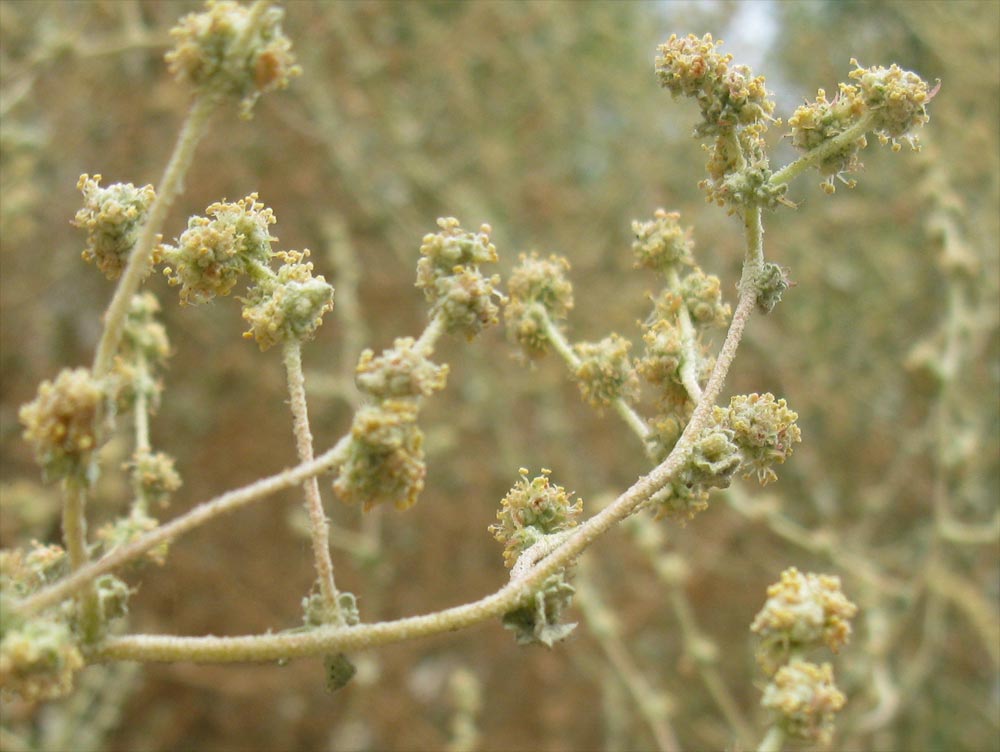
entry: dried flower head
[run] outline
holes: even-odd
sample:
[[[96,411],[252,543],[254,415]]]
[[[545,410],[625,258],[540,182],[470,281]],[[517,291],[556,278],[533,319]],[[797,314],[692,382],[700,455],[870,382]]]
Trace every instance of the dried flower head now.
[[[101,188],[100,183],[102,176],[82,174],[76,187],[83,193],[84,205],[76,214],[72,224],[87,231],[87,245],[82,254],[83,260],[95,263],[108,279],[117,279],[126,266],[129,256],[155,197],[155,192],[151,184],[138,189],[132,183],[117,183]]]
[[[176,45],[165,56],[169,71],[180,81],[190,83],[200,92],[217,96],[231,96],[241,100],[241,116],[248,117],[257,98],[268,90],[285,88],[291,78],[302,73],[291,52],[291,42],[283,33],[281,26],[284,10],[260,1],[249,7],[228,0],[208,0],[204,12],[188,14],[170,31]]]

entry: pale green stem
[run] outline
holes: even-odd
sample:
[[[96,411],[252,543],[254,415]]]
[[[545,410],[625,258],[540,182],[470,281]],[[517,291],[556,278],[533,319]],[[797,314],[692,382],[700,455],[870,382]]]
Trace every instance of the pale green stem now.
[[[876,113],[870,112],[862,117],[859,121],[846,130],[795,160],[776,172],[772,174],[769,182],[773,185],[780,185],[789,183],[799,175],[809,169],[820,164],[825,159],[855,142],[864,136],[870,129]]]
[[[683,358],[680,368],[681,381],[695,405],[701,398],[702,390],[698,380],[698,364],[700,359],[697,352],[696,339],[696,333],[686,304],[682,300],[677,317],[681,335],[681,345],[683,349]],[[668,275],[668,286],[675,291],[680,289],[680,279],[676,269],[670,268]]]
[[[310,523],[310,530],[316,571],[322,597],[334,615],[338,625],[344,623],[338,600],[338,592],[335,584],[329,541],[329,528],[316,476],[310,476],[303,483],[306,507]],[[300,463],[310,463],[313,459],[313,439],[310,428],[301,358],[301,343],[295,339],[284,342],[284,363],[286,371],[297,451]]]
[[[445,328],[444,318],[440,313],[436,313],[425,328],[418,339],[415,343],[414,348],[418,351],[427,355],[431,354],[438,339],[444,334]]]
[[[96,577],[109,572],[166,542],[194,529],[210,520],[277,492],[300,484],[307,478],[329,470],[345,461],[350,439],[349,435],[344,437],[332,448],[312,461],[223,494],[209,501],[198,505],[185,514],[150,532],[129,544],[116,548],[100,559],[87,564],[63,579],[12,605],[14,612],[27,616],[58,603],[83,588]]]
[[[135,369],[135,382],[137,386],[134,407],[135,452],[149,452],[151,446],[150,438],[148,392],[146,388],[150,375],[146,358],[139,352],[134,363]]]
[[[549,342],[567,365],[571,372],[575,374],[581,365],[581,361],[560,329],[542,306],[536,306],[534,311],[537,322],[541,325]],[[611,406],[640,438],[645,439],[650,433],[650,429],[640,415],[622,398],[618,397],[612,401]]]
[[[86,539],[87,531],[85,508],[89,484],[85,480],[69,477],[63,483],[64,499],[62,520],[64,541],[72,572],[77,573],[86,568],[89,558]],[[100,615],[96,589],[93,582],[87,582],[80,594],[79,601],[81,622],[85,641],[91,642],[97,638],[100,628]]]
[[[104,318],[104,327],[92,367],[94,378],[100,378],[109,372],[120,344],[126,316],[133,296],[151,269],[151,257],[170,206],[182,190],[184,177],[191,163],[195,149],[207,130],[208,123],[217,103],[216,99],[208,95],[198,95],[186,119],[160,183],[154,200]]]
[[[767,733],[758,748],[758,752],[779,752],[782,750],[785,738],[785,734],[781,728],[775,725],[770,727]]]

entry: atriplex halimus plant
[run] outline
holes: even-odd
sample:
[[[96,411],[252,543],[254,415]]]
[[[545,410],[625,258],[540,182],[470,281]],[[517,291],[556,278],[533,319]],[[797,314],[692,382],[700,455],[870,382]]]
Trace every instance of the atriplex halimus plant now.
[[[764,215],[794,206],[786,188],[793,178],[814,167],[830,190],[855,169],[868,133],[896,147],[927,119],[925,106],[934,93],[915,75],[896,68],[856,68],[830,101],[823,92],[789,118],[791,142],[803,155],[782,169],[771,170],[764,132],[777,123],[764,81],[720,52],[711,37],[672,38],[660,47],[656,74],[670,93],[695,98],[703,116],[695,134],[708,145],[706,196],[743,221],[746,249],[734,307],[723,302],[721,281],[696,266],[692,231],[666,209],[634,224],[636,266],[659,275],[663,286],[642,326],[642,355],[631,357],[632,342],[615,333],[598,342],[571,343],[563,328],[574,302],[565,258],[526,254],[502,291],[499,277],[483,270],[498,259],[488,224],[473,232],[447,217],[422,242],[416,280],[429,305],[429,321],[418,337],[398,339],[389,351],[362,353],[355,380],[364,400],[342,440],[314,455],[300,352],[333,304],[333,290],[308,262],[308,251],[274,250],[273,213],[256,194],[206,207],[172,242],[160,242],[168,207],[176,198],[199,140],[222,102],[237,98],[246,117],[259,93],[284,86],[299,72],[275,7],[220,2],[181,20],[167,64],[175,75],[195,88],[194,103],[163,177],[156,186],[101,185],[99,175],[80,178],[85,204],[74,220],[88,236],[84,257],[118,282],[92,366],[59,373],[20,414],[46,478],[62,483],[64,544],[3,554],[2,686],[32,697],[53,697],[71,690],[73,676],[85,663],[110,660],[199,661],[281,660],[306,655],[326,655],[331,686],[342,686],[351,676],[350,651],[456,629],[499,616],[521,641],[553,644],[573,628],[562,619],[574,596],[573,573],[578,556],[603,533],[642,508],[669,519],[687,520],[706,507],[709,489],[726,487],[737,473],[769,482],[800,438],[794,411],[772,394],[741,394],[722,407],[716,404],[749,317],[772,310],[789,286],[788,273],[763,255]],[[424,483],[423,435],[417,421],[424,402],[447,383],[448,367],[432,362],[436,342],[448,333],[472,338],[501,319],[528,359],[553,351],[564,360],[588,403],[618,412],[648,455],[651,471],[597,514],[583,519],[582,503],[550,479],[553,473],[523,471],[502,503],[494,532],[512,576],[507,584],[479,601],[422,616],[372,624],[362,622],[353,596],[336,587],[319,477],[332,475],[334,495],[367,509],[387,501],[402,510],[416,502]],[[158,374],[171,350],[156,317],[160,303],[139,288],[156,265],[179,287],[181,303],[196,305],[229,293],[249,277],[241,301],[249,335],[263,348],[282,347],[300,465],[221,496],[161,526],[151,515],[181,484],[172,460],[149,443],[149,416],[162,396]],[[164,560],[167,543],[217,516],[282,489],[301,485],[306,496],[317,576],[315,591],[304,595],[305,625],[279,633],[234,638],[113,635],[108,628],[126,612],[130,588],[114,572],[141,559]],[[85,507],[102,472],[98,450],[130,417],[134,452],[129,467],[136,498],[126,518],[88,537]],[[762,627],[799,635],[819,607],[820,623],[843,623],[853,612],[832,580],[786,573],[781,585],[809,607],[786,608]],[[810,639],[792,637],[779,644],[800,647],[765,667],[777,686],[788,686],[791,675],[811,677],[834,711],[837,704],[827,668],[806,669],[794,663]],[[797,721],[775,691],[764,695],[780,733],[822,737],[829,719]],[[709,353],[707,334],[729,325],[719,352]],[[641,413],[643,391],[656,396],[650,413]]]

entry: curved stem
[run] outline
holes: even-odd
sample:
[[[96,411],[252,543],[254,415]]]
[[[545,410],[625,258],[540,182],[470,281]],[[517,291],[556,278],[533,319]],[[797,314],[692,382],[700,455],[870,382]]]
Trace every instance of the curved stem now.
[[[239,637],[184,637],[153,635],[139,635],[108,638],[90,654],[94,660],[115,660],[223,662],[264,661],[369,648],[465,628],[496,617],[516,608],[531,597],[545,579],[571,563],[584,550],[617,523],[635,512],[672,477],[685,460],[692,444],[704,427],[721,389],[755,304],[756,293],[752,285],[742,288],[727,336],[701,400],[671,453],[664,461],[617,498],[613,503],[572,531],[565,541],[521,577],[481,600],[430,614],[350,627],[326,627],[303,633],[264,634]]]

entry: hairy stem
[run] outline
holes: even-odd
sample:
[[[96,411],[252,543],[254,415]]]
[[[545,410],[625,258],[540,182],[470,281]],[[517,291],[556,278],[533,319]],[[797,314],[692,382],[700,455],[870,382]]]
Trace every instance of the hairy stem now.
[[[769,182],[773,185],[780,185],[789,183],[799,175],[809,169],[819,164],[827,158],[865,136],[870,129],[876,113],[869,112],[860,119],[851,127],[790,163],[780,170],[772,174]]]
[[[315,475],[307,478],[303,484],[306,507],[309,519],[315,567],[322,597],[335,616],[337,625],[345,623],[338,601],[338,593],[335,583],[329,541],[329,527],[322,501],[318,481]],[[301,358],[301,343],[296,340],[287,340],[284,345],[284,363],[286,371],[297,451],[300,463],[309,463],[314,459],[313,448],[313,439],[310,428]]]
[[[85,568],[89,560],[86,538],[86,527],[85,506],[89,485],[85,479],[66,478],[63,485],[64,497],[62,525],[64,541],[72,572],[78,572]],[[100,627],[100,617],[97,593],[92,582],[88,582],[86,588],[81,591],[79,598],[79,606],[84,638],[88,641],[96,640]]]

